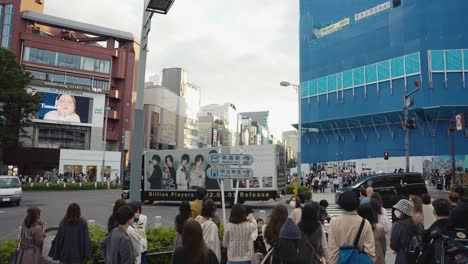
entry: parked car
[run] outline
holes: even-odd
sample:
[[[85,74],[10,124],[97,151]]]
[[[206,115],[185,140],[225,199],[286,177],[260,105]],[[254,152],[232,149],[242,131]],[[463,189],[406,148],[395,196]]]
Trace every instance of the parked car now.
[[[17,205],[19,205],[21,201],[22,197],[22,190],[21,183],[18,177],[16,176],[0,176],[0,203],[9,203]]]
[[[336,203],[338,203],[339,196],[345,191],[352,190],[358,196],[360,195],[360,191],[369,187],[373,188],[374,192],[378,192],[382,197],[384,208],[391,208],[393,205],[394,196],[407,197],[410,195],[420,195],[428,192],[423,176],[419,173],[390,173],[388,174],[378,174],[364,177],[358,180],[348,187],[338,190],[335,196]]]

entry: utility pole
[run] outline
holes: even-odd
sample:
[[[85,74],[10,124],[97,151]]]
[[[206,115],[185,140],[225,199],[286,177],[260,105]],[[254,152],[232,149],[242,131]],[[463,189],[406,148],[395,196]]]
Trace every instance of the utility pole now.
[[[410,98],[410,96],[420,90],[420,82],[416,80],[414,83],[415,89],[409,93],[404,95],[403,102],[404,118],[404,122],[403,127],[405,131],[405,160],[406,166],[405,170],[406,172],[410,172],[410,162],[409,158],[410,150],[410,139],[408,123],[409,119],[409,107],[413,105],[414,104],[414,100]]]

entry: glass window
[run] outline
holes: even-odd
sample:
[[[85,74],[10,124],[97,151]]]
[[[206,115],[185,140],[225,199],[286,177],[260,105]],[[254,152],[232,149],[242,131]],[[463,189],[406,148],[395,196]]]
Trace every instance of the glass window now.
[[[353,87],[353,77],[352,70],[347,71],[343,72],[343,84],[344,88],[349,88]]]
[[[370,65],[365,66],[365,81],[367,84],[376,82],[377,80],[376,69],[376,65],[374,64]]]
[[[448,50],[445,52],[446,60],[446,70],[449,71],[461,71],[462,69],[462,50]]]
[[[360,86],[364,84],[364,67],[360,67],[353,70],[354,86]]]
[[[392,78],[396,78],[403,77],[404,75],[404,58],[402,57],[398,58],[396,58],[391,60],[391,72]]]
[[[309,82],[309,95],[313,96],[317,95],[318,91],[317,86],[317,80],[313,80]]]
[[[34,79],[42,80],[46,81],[44,80],[47,80],[47,74],[42,72],[32,71],[30,72]]]
[[[6,4],[4,8],[3,27],[3,28],[0,32],[3,32],[1,37],[2,37],[1,47],[5,48],[9,48],[11,38],[12,30],[13,9],[13,5],[11,4]],[[0,20],[0,24],[1,22],[3,20]]]
[[[337,89],[336,75],[331,75],[327,77],[328,86],[328,90],[329,92],[336,91]]]
[[[430,51],[431,57],[431,67],[432,71],[443,71],[445,70],[444,63],[444,55],[443,51]]]
[[[378,74],[378,80],[381,81],[385,81],[390,79],[390,65],[389,61],[385,61],[377,64]]]
[[[410,55],[405,56],[405,69],[406,75],[412,75],[410,74],[420,73],[420,55],[419,53],[415,53]]]
[[[301,84],[300,90],[301,92],[301,97],[307,97],[308,95],[308,82],[303,82],[305,83]]]
[[[339,90],[343,88],[343,75],[342,73],[338,73],[337,76],[337,89],[339,89]]]
[[[328,78],[324,77],[317,80],[318,95],[319,94],[326,93],[327,91],[327,86],[326,88],[327,83],[327,79]]]
[[[2,24],[4,11],[4,6],[0,4],[0,41],[2,38],[2,34],[1,36],[3,26],[3,22]]]
[[[62,53],[58,53],[57,64],[57,66],[73,68],[80,69],[81,65],[81,58],[78,56],[67,54]]]
[[[464,64],[464,69],[467,70],[468,70],[468,50],[463,50]]]

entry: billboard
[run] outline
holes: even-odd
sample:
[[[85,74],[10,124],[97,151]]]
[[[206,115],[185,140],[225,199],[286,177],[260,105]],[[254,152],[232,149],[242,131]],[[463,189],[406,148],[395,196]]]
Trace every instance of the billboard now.
[[[78,96],[70,94],[65,94],[45,92],[41,92],[42,98],[38,115],[38,119],[42,120],[63,122],[78,123],[82,123],[86,124],[91,122],[90,113],[91,98]]]
[[[224,155],[235,154],[252,155],[254,162],[250,165],[241,168],[253,170],[253,177],[249,180],[240,180],[240,188],[261,190],[276,188],[276,180],[279,174],[284,176],[284,162],[280,161],[284,158],[284,154],[278,154],[279,151],[275,145],[259,145],[257,146],[227,147],[201,149],[146,151],[144,159],[145,163],[144,170],[144,182],[145,190],[170,190],[185,191],[200,187],[204,187],[209,190],[219,190],[218,180],[207,178],[207,171],[212,167],[208,162],[210,154],[221,153]],[[235,185],[235,180],[226,180],[225,187],[227,190],[232,189]],[[228,166],[227,168],[239,169],[239,166]],[[222,168],[221,165],[216,168]]]

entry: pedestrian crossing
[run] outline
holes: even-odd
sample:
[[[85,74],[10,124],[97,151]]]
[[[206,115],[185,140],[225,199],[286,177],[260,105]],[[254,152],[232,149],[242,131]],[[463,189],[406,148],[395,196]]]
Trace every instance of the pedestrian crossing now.
[[[328,208],[327,206],[327,211],[328,213],[331,217],[335,217],[340,215],[343,213],[343,209],[342,209],[336,204],[329,204]],[[390,209],[386,209],[388,219],[392,222],[392,210]],[[326,221],[325,225],[327,226],[328,224]]]

